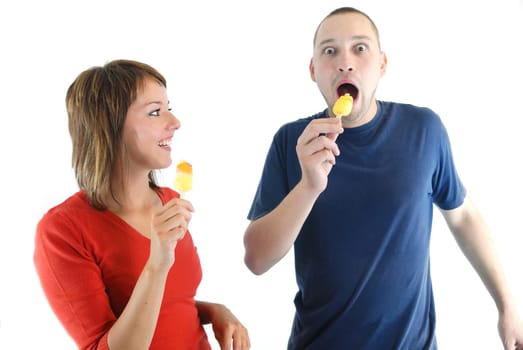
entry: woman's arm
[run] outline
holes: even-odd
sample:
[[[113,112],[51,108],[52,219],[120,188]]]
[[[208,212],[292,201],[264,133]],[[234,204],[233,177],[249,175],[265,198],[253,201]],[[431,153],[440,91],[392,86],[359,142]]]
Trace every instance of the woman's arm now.
[[[111,350],[129,350],[133,349],[142,350],[148,349],[153,338],[162,302],[168,273],[175,261],[175,249],[179,240],[183,239],[188,228],[188,224],[191,218],[193,209],[192,205],[187,201],[174,198],[168,202],[152,216],[150,235],[150,252],[148,260],[134,288],[131,296],[124,310],[109,332],[108,339],[108,345]]]

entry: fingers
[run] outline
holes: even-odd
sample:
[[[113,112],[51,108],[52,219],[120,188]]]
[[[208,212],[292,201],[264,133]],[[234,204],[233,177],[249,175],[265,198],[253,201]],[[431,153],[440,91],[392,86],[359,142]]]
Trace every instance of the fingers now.
[[[175,260],[175,248],[179,240],[183,239],[188,229],[188,225],[192,217],[193,208],[190,202],[178,198],[174,198],[152,214],[151,223],[151,234],[150,238],[151,246],[150,254],[148,264],[153,269],[162,269],[170,268]]]
[[[339,134],[343,132],[343,128],[339,119],[335,118],[322,118],[311,121],[304,130],[297,141],[296,150],[302,171],[302,179],[307,188],[309,188],[316,192],[320,192],[324,190],[327,184],[327,176],[335,163],[337,157],[340,153],[338,146],[335,142]]]
[[[245,350],[250,349],[251,345],[250,343],[250,339],[248,335],[247,329],[240,324],[238,328],[236,330],[232,337],[233,339],[233,350]]]
[[[175,213],[179,212],[190,218],[193,211],[194,213],[194,208],[190,202],[184,199],[178,198],[173,198],[162,207],[156,214],[156,216],[167,218],[171,216]]]
[[[306,127],[298,139],[296,148],[299,156],[316,158],[325,161],[334,162],[334,156],[339,155],[340,151],[335,141],[336,141],[338,135],[343,132],[343,128],[339,119],[335,118],[324,118],[314,120]],[[332,155],[331,157],[327,156],[330,154]]]
[[[175,198],[167,203],[158,211],[153,216],[153,225],[156,232],[160,234],[169,232],[179,234],[177,235],[182,235],[187,231],[189,223],[192,217],[192,213],[194,210],[191,203],[182,199]],[[177,238],[181,240],[181,237]]]
[[[331,141],[335,141],[338,135],[344,131],[341,122],[338,118],[322,118],[313,120],[309,123],[300,136],[297,141],[297,145],[305,145],[318,138],[324,136]]]
[[[320,136],[308,144],[307,144],[297,148],[298,157],[302,163],[307,164],[319,164],[325,162],[332,164],[335,164],[335,157],[339,155],[340,152],[337,145],[333,142],[328,140],[326,136]]]
[[[214,304],[216,305],[213,309],[211,321],[215,337],[220,345],[220,350],[247,350],[251,348],[250,339],[247,330],[228,308],[223,305]]]
[[[216,336],[220,345],[221,350],[247,350],[251,347],[250,340],[247,329],[241,324],[239,322],[235,323],[228,323],[225,327],[222,334]]]

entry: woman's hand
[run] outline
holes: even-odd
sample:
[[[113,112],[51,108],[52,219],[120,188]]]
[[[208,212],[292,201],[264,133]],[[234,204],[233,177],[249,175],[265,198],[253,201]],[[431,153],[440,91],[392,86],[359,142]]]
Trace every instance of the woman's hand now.
[[[221,304],[212,303],[197,301],[197,306],[202,325],[203,324],[211,323],[214,334],[220,346],[220,350],[245,350],[250,349],[250,339],[247,330],[233,314],[228,308]]]
[[[151,222],[151,235],[150,239],[151,243],[150,255],[148,264],[152,269],[169,270],[175,261],[175,249],[177,242],[183,238],[188,229],[188,225],[192,217],[193,207],[189,201],[178,198],[174,198],[168,202],[159,210],[153,214]]]

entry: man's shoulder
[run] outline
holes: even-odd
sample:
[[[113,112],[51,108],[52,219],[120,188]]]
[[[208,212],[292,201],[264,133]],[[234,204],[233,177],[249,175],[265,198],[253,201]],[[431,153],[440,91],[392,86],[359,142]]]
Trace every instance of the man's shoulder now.
[[[381,108],[386,111],[394,112],[398,113],[398,112],[402,113],[422,115],[427,115],[436,116],[436,114],[431,108],[424,106],[417,105],[410,103],[405,102],[383,101],[378,101]]]
[[[429,107],[421,106],[409,103],[385,101],[378,101],[379,107],[385,117],[395,120],[398,122],[402,122],[408,121],[415,124],[424,124],[422,125],[432,124],[441,125],[441,119],[437,113]]]

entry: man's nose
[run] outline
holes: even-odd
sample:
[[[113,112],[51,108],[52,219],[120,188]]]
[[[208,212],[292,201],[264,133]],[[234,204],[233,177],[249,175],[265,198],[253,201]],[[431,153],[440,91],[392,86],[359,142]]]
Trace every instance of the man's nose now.
[[[355,68],[353,58],[349,53],[344,53],[340,55],[340,58],[338,64],[338,70],[341,72],[351,72],[355,70]]]
[[[353,66],[342,66],[338,67],[338,69],[340,72],[352,72],[354,70]]]

